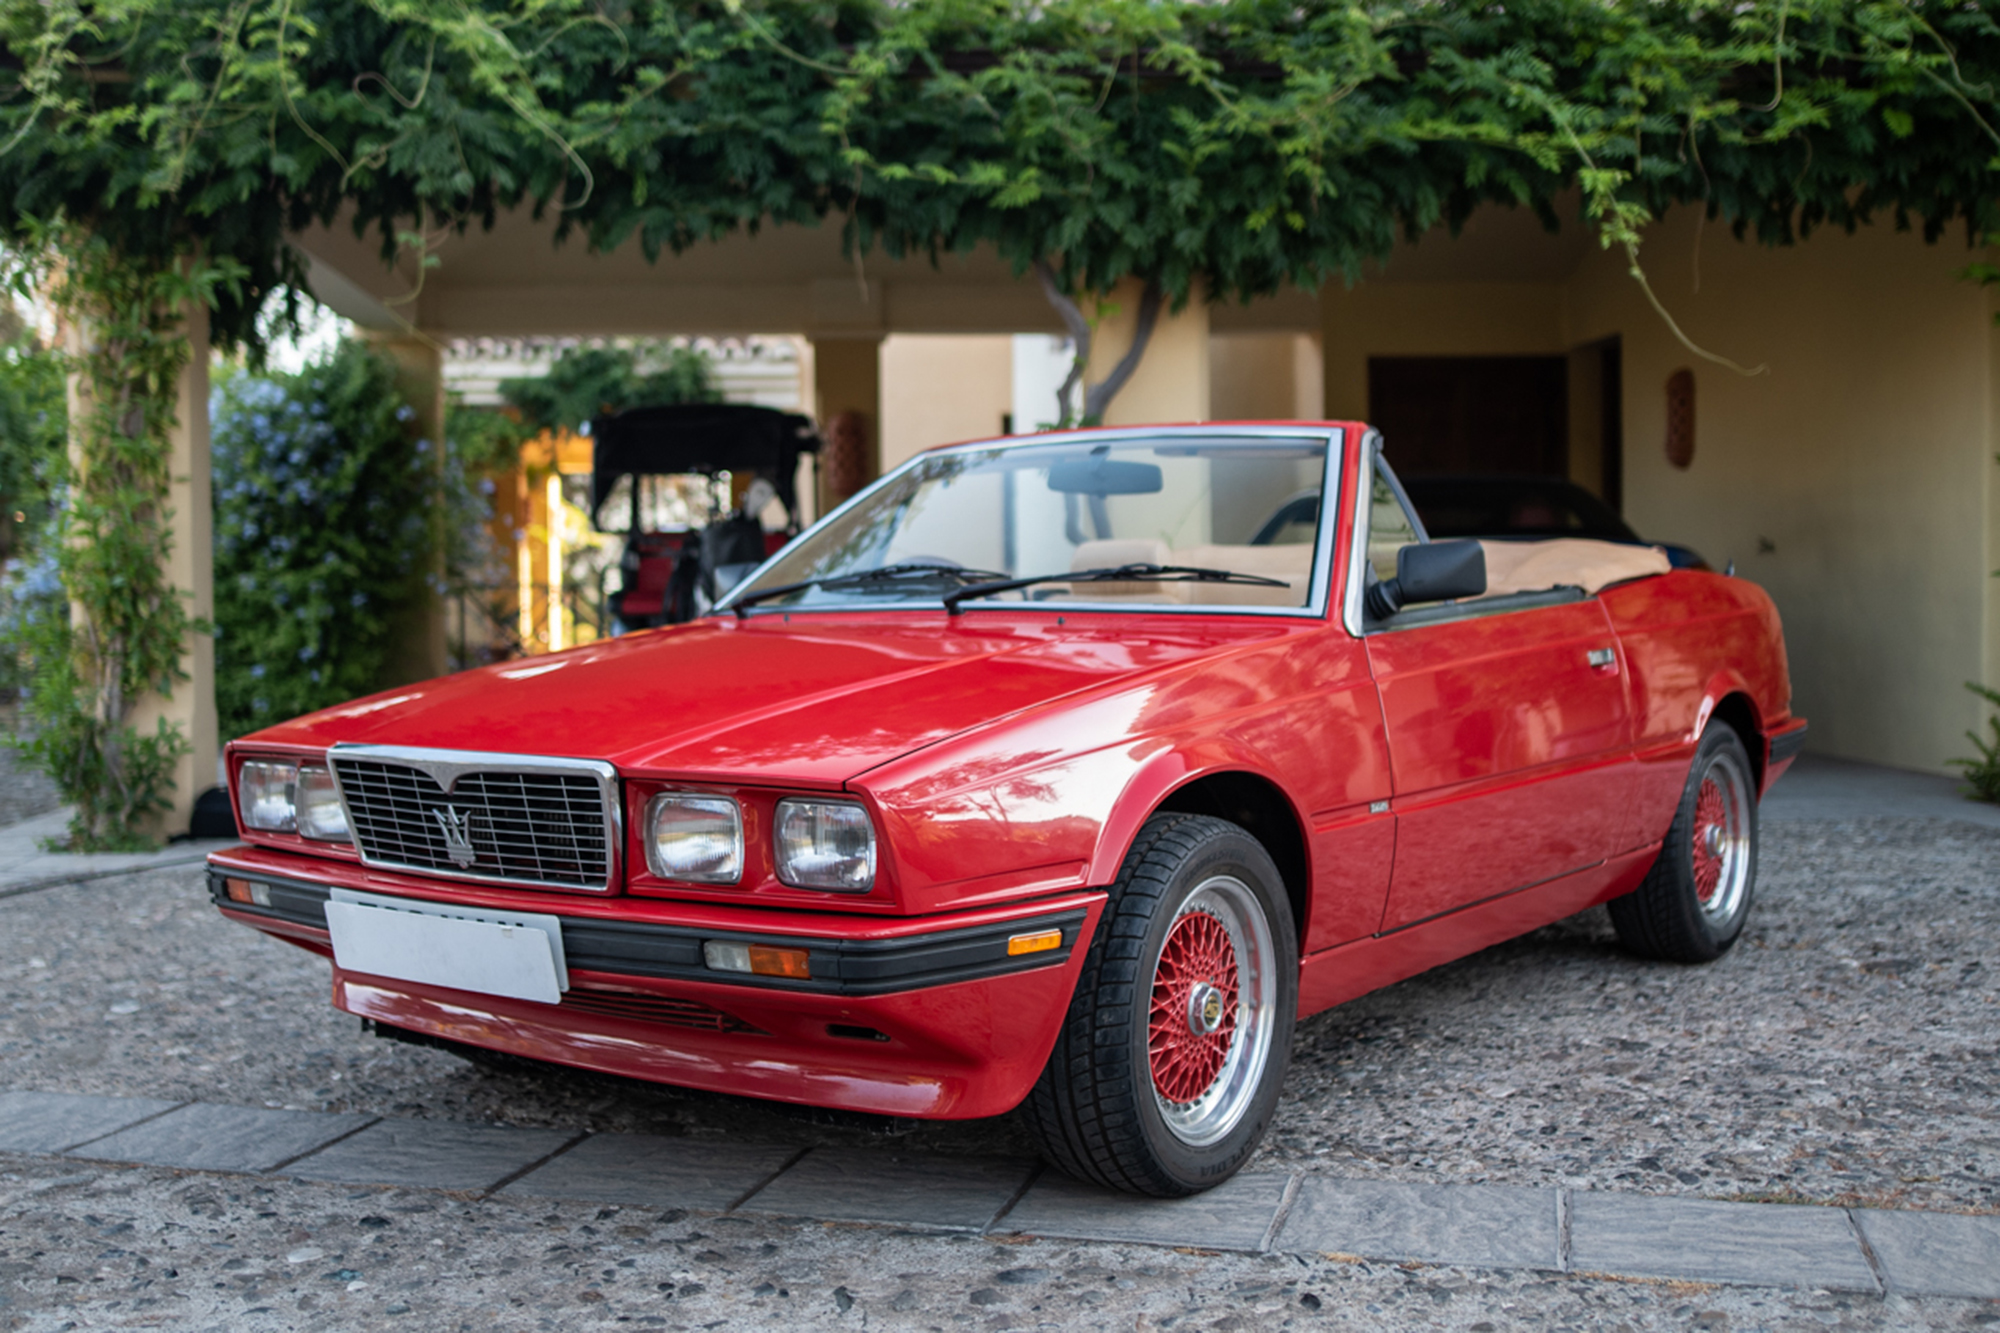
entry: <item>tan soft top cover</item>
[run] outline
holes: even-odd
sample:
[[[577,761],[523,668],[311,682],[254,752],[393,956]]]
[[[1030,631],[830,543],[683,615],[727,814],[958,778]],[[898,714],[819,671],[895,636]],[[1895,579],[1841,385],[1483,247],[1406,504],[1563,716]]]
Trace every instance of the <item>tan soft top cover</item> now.
[[[1629,545],[1590,539],[1568,538],[1531,541],[1481,541],[1487,569],[1487,596],[1498,596],[1575,585],[1591,595],[1612,584],[1669,572],[1672,565],[1662,548]]]

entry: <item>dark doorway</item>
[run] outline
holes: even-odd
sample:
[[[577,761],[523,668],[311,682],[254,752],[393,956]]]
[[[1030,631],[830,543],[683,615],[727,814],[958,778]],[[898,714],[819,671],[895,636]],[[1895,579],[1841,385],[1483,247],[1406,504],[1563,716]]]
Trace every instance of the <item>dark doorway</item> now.
[[[1391,463],[1401,474],[1498,473],[1568,476],[1569,455],[1568,358],[1562,356],[1496,357],[1372,357],[1369,361],[1369,420],[1383,433]]]
[[[1614,511],[1622,513],[1622,352],[1620,339],[1615,336],[1595,345],[1600,361],[1601,387],[1600,411],[1601,477],[1599,494]]]

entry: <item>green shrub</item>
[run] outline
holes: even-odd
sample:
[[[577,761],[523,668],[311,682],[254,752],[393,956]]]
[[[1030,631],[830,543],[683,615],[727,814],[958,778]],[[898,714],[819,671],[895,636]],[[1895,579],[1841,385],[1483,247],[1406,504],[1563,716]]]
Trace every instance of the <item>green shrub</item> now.
[[[1975,730],[1966,733],[1979,757],[1972,759],[1953,759],[1949,763],[1964,769],[1974,798],[1987,802],[2000,803],[2000,711],[1987,719],[1991,739],[1982,738]],[[1967,688],[1984,699],[1996,709],[2000,709],[2000,692],[1974,682],[1967,682]]]
[[[381,688],[397,614],[422,592],[439,492],[432,441],[414,438],[414,413],[397,391],[390,362],[349,340],[294,375],[235,374],[217,389],[213,410],[215,553],[216,692],[221,734],[229,738]]]

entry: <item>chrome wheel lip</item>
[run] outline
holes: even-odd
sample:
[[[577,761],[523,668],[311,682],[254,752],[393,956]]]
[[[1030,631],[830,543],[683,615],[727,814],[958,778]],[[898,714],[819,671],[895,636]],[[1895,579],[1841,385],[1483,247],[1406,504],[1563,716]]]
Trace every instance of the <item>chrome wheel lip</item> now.
[[[1147,1078],[1161,1119],[1176,1139],[1192,1147],[1208,1147],[1224,1138],[1237,1127],[1256,1098],[1272,1050],[1277,1004],[1277,965],[1274,936],[1264,910],[1247,884],[1232,875],[1215,875],[1202,882],[1181,905],[1160,939],[1171,938],[1176,922],[1193,913],[1206,913],[1222,925],[1230,939],[1236,962],[1238,999],[1234,1037],[1221,1070],[1199,1096],[1185,1104],[1168,1101],[1160,1092],[1148,1066]],[[1159,959],[1155,956],[1148,988],[1156,982]]]
[[[1697,897],[1696,904],[1708,926],[1724,929],[1740,915],[1750,890],[1751,834],[1754,806],[1750,776],[1737,755],[1726,750],[1712,756],[1696,787],[1698,801],[1702,787],[1713,781],[1721,798],[1721,820],[1695,835],[1709,839],[1710,851],[1721,863],[1715,891],[1705,900]]]

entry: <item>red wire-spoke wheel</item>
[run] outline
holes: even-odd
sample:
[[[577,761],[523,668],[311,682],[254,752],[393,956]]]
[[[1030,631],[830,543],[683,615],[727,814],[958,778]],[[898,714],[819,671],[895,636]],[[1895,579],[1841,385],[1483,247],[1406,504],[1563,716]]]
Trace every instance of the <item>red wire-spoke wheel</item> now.
[[[1684,787],[1656,859],[1636,889],[1606,904],[1621,942],[1641,956],[1684,963],[1710,963],[1729,951],[1744,929],[1754,893],[1757,857],[1757,791],[1750,755],[1741,734],[1728,722],[1714,721],[1698,741]]]
[[[1091,934],[1069,1005],[1041,1075],[1022,1105],[1022,1117],[1051,1162],[1074,1177],[1115,1189],[1163,1197],[1187,1196],[1219,1185],[1248,1163],[1277,1114],[1295,1025],[1298,997],[1299,944],[1286,885],[1266,846],[1237,823],[1191,812],[1161,811],[1148,816],[1122,861]]]
[[[1169,1131],[1186,1144],[1201,1146],[1217,1141],[1235,1127],[1254,1098],[1271,1052],[1275,991],[1274,946],[1267,916],[1246,884],[1228,875],[1206,879],[1183,901],[1167,929],[1154,962],[1147,1029],[1147,1054],[1156,1105]]]
[[[1149,1020],[1149,1063],[1156,1089],[1165,1102],[1182,1106],[1193,1102],[1214,1083],[1225,1062],[1236,1031],[1237,963],[1234,946],[1222,921],[1205,912],[1184,912],[1171,926],[1155,971]]]
[[[1737,915],[1749,888],[1749,831],[1752,801],[1750,776],[1736,749],[1722,749],[1708,757],[1697,788],[1690,831],[1690,862],[1694,889],[1701,913],[1713,923],[1727,923]]]

